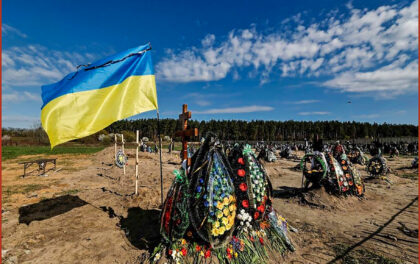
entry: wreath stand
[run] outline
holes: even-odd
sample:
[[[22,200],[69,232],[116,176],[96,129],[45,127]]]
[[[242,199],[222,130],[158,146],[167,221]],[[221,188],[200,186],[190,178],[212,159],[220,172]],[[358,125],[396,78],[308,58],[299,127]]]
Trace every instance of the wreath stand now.
[[[125,156],[125,152],[124,147],[125,143],[124,139],[124,135],[122,134],[114,134],[114,161],[117,162],[117,151],[118,139],[118,135],[120,135],[121,141],[121,150],[124,156]],[[124,162],[123,167],[123,173],[125,176],[126,172],[126,162]]]

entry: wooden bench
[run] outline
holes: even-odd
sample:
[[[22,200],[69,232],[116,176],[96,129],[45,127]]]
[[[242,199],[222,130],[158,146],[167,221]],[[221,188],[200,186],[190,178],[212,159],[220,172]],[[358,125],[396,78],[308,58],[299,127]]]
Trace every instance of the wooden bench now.
[[[39,168],[38,169],[39,173],[41,171],[43,171],[43,173],[37,175],[44,175],[46,171],[46,166],[48,162],[54,164],[54,168],[52,169],[56,169],[56,158],[52,158],[54,159],[41,159],[29,161],[23,162],[18,163],[24,165],[24,172],[23,177],[25,177],[27,168],[28,168],[34,164],[38,164]]]

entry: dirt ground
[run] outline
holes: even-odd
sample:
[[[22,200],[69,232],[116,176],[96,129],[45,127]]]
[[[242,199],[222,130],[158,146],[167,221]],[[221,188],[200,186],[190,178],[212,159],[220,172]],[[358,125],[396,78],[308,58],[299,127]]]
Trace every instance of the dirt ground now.
[[[111,165],[114,153],[113,147],[92,155],[57,155],[57,171],[49,171],[46,176],[37,176],[36,172],[23,179],[23,166],[17,162],[43,157],[39,156],[25,156],[3,162],[2,167],[2,263],[142,263],[151,247],[159,240],[159,221],[160,189],[159,158],[157,154],[140,153],[140,167],[139,196],[134,195],[135,172],[133,148],[128,150],[129,158],[126,175],[123,170]],[[336,261],[340,263],[395,263],[418,263],[418,170],[409,168],[412,158],[401,157],[387,160],[392,171],[389,177],[390,183],[380,180],[367,180],[365,198],[331,196],[320,190],[301,194],[301,172],[294,169],[299,161],[281,160],[264,165],[274,185],[274,208],[287,219],[292,226],[298,229],[298,233],[290,233],[297,250],[284,256],[283,263],[326,263]],[[163,153],[164,195],[169,188],[173,179],[172,171],[178,168],[178,154]],[[362,166],[357,165],[363,176],[368,177]]]

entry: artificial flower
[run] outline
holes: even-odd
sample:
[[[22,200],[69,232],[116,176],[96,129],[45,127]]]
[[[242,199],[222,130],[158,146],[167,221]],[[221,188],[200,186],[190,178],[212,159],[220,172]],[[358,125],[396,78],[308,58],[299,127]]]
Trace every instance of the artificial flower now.
[[[257,219],[259,216],[260,215],[259,212],[255,212],[254,215],[254,219]]]
[[[158,252],[155,256],[153,261],[156,262],[161,258],[161,254],[159,253]]]
[[[241,183],[239,186],[240,190],[242,191],[246,191],[248,187],[246,183]]]
[[[242,205],[244,208],[248,208],[249,206],[249,201],[248,200],[244,200],[242,201]]]
[[[228,205],[229,203],[229,198],[226,197],[223,199],[223,203],[224,205]]]
[[[224,206],[223,203],[218,202],[217,204],[217,208],[221,210],[221,208],[222,210]]]
[[[230,208],[225,207],[223,210],[224,216],[228,216],[230,212],[229,209]]]
[[[209,248],[205,253],[204,256],[205,258],[209,258],[211,256],[211,252]]]
[[[234,201],[235,201],[235,200],[234,196],[230,195],[229,196],[228,198],[230,203]]]
[[[229,220],[225,217],[222,218],[222,223],[225,225],[227,225],[228,221]]]

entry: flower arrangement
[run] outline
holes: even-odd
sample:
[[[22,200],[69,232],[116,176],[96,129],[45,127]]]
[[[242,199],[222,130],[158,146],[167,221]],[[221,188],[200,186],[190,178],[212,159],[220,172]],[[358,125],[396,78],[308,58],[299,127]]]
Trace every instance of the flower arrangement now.
[[[364,192],[364,185],[360,176],[360,174],[345,154],[337,155],[337,159],[330,153],[320,153],[314,154],[310,153],[305,155],[302,159],[300,164],[305,182],[303,181],[303,187],[308,188],[310,182],[318,186],[324,186],[326,190],[330,193],[347,195],[352,194],[359,196],[363,196]]]
[[[190,224],[188,216],[187,191],[189,182],[185,174],[184,168],[179,170],[174,170],[175,179],[168,193],[167,198],[165,201],[161,215],[161,234],[166,240],[170,241],[181,238]]]
[[[192,165],[187,176],[183,170],[175,172],[175,178],[174,183],[169,192],[162,211],[161,224],[161,232],[165,240],[156,248],[150,259],[151,262],[159,262],[163,256],[176,263],[207,263],[206,259],[216,260],[220,263],[265,263],[269,258],[268,252],[283,252],[294,249],[287,236],[287,224],[285,220],[274,212],[271,206],[271,184],[262,166],[257,160],[254,153],[249,146],[239,146],[232,151],[228,160],[216,145],[212,145],[207,139],[196,154],[192,158]],[[188,222],[188,227],[183,226]]]
[[[227,182],[231,180],[226,175],[218,159],[213,159],[213,166],[210,172],[210,180],[212,178],[213,186],[209,186],[211,191],[210,195],[204,195],[204,203],[205,207],[208,207],[209,213],[208,222],[211,226],[211,236],[217,237],[222,235],[233,227],[236,213],[236,200],[234,193],[233,186]]]
[[[229,158],[230,163],[234,172],[234,181],[236,193],[239,203],[238,202],[240,212],[245,212],[255,221],[263,219],[263,217],[266,211],[270,206],[270,201],[268,197],[270,191],[269,184],[269,179],[262,166],[258,161],[250,145],[241,146],[237,144],[230,153]],[[249,221],[250,226],[253,222]],[[238,219],[241,225],[241,219]]]

